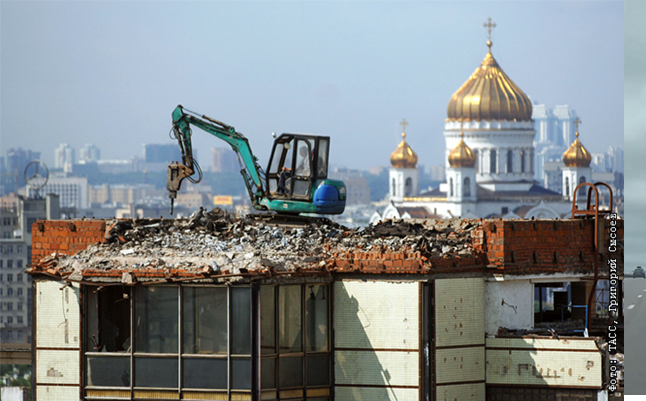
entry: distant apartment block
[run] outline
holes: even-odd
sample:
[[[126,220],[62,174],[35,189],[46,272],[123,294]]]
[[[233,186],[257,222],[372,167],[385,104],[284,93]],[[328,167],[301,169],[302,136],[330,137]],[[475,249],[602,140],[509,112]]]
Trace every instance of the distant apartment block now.
[[[577,118],[576,111],[565,105],[558,105],[553,108],[549,108],[544,104],[534,104],[532,110],[532,118],[535,122],[536,136],[534,142],[535,151],[534,164],[535,179],[540,182],[544,182],[547,179],[544,170],[547,162],[560,161],[564,153],[570,145],[575,140],[576,127],[574,122]]]
[[[234,151],[228,148],[211,148],[211,172],[236,172],[240,170],[240,167],[238,162],[237,157]]]
[[[619,146],[609,146],[607,153],[592,153],[592,167],[595,172],[624,172],[624,155],[623,148]]]
[[[96,146],[92,144],[85,144],[83,148],[80,149],[79,154],[79,161],[89,162],[96,161],[100,160],[100,149]]]
[[[434,166],[429,166],[429,176],[432,181],[437,181],[444,182],[445,180],[445,166],[443,165],[432,165]]]
[[[181,161],[181,152],[179,146],[175,143],[171,144],[144,144],[144,163],[164,163],[168,164],[172,161]]]
[[[71,145],[63,143],[59,145],[55,150],[55,163],[54,167],[58,169],[64,169],[66,165],[73,165],[76,161],[75,155],[75,151]]]
[[[0,198],[0,300],[0,343],[31,343],[32,295],[31,277],[24,273],[31,261],[32,226],[37,220],[52,219],[60,218],[59,199],[55,194],[39,199],[29,199],[13,194]]]
[[[98,186],[88,186],[88,199],[90,204],[105,204],[109,203],[116,204],[133,204],[147,197],[159,196],[166,197],[168,192],[164,189],[156,189],[153,184],[125,185],[124,184],[112,185],[105,184]]]
[[[371,195],[370,187],[367,180],[361,171],[342,168],[335,168],[330,174],[331,178],[343,181],[346,187],[347,194],[346,205],[366,204],[370,203]]]
[[[66,208],[86,209],[89,208],[88,195],[88,183],[86,177],[73,176],[66,173],[52,173],[50,176],[44,188],[40,189],[39,194],[57,194],[60,198],[60,206]],[[28,193],[29,197],[36,197],[36,192],[32,189],[28,189]]]

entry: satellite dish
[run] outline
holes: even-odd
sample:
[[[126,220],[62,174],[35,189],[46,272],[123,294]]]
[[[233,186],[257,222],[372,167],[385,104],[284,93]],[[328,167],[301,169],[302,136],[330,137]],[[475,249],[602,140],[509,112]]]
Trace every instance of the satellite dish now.
[[[45,163],[39,160],[33,160],[25,166],[24,175],[25,181],[28,187],[36,192],[36,197],[39,197],[38,191],[43,188],[46,184],[48,180],[49,172],[47,167]]]

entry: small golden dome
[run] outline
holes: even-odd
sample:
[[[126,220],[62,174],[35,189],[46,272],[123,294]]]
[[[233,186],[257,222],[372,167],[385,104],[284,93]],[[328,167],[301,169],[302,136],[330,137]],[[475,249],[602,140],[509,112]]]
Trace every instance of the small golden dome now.
[[[482,121],[502,120],[509,121],[531,121],[532,107],[529,97],[504,73],[491,53],[491,41],[488,41],[489,51],[481,64],[470,77],[452,96],[447,109],[448,121]]]
[[[395,168],[415,168],[418,160],[418,156],[416,154],[405,141],[406,134],[402,132],[402,141],[391,155],[390,158],[391,165]]]
[[[450,167],[454,168],[469,167],[474,167],[476,162],[476,156],[474,152],[467,146],[463,139],[464,134],[462,132],[460,135],[460,141],[456,147],[449,153],[448,159]]]
[[[578,139],[579,135],[577,130],[575,140],[563,155],[562,159],[566,167],[589,167],[592,159],[591,155]]]

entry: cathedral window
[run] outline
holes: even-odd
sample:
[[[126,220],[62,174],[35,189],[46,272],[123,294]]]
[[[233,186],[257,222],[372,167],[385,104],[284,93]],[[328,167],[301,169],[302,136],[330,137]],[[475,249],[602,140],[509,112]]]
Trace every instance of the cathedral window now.
[[[406,179],[405,184],[405,191],[404,189],[405,195],[403,196],[407,196],[407,197],[412,195],[412,180],[410,177]]]
[[[392,179],[392,183],[391,186],[392,184],[391,194],[392,196],[396,196],[396,182],[395,178]]]
[[[521,172],[525,173],[525,151],[523,150],[521,150]]]
[[[453,185],[453,180],[451,177],[449,180],[449,196],[454,196]]]
[[[569,196],[570,192],[569,185],[569,177],[565,177],[565,196]]]
[[[497,173],[497,153],[495,149],[494,149],[490,151],[490,173],[492,174]]]
[[[463,196],[466,197],[470,197],[470,179],[469,177],[465,177],[463,183]]]
[[[585,186],[583,186],[579,188],[578,195],[576,196],[580,197],[584,197],[586,193],[585,190]],[[586,182],[586,180],[584,176],[581,176],[579,179],[579,184]]]
[[[513,155],[512,150],[508,150],[507,153],[507,172],[509,173],[513,172]]]

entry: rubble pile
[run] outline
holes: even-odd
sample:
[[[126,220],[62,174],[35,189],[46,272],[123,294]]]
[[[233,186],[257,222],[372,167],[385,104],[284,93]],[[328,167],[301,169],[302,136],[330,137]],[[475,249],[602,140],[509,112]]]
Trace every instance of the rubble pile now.
[[[42,259],[37,267],[54,269],[58,275],[74,280],[81,280],[88,269],[103,271],[154,271],[169,276],[176,272],[195,275],[239,275],[251,272],[272,274],[283,272],[324,271],[338,255],[355,251],[380,253],[387,252],[418,252],[427,258],[466,256],[474,254],[470,233],[479,226],[477,221],[455,219],[450,220],[389,221],[361,229],[350,229],[325,219],[307,219],[298,227],[277,227],[269,224],[256,214],[238,218],[216,208],[211,211],[200,210],[184,220],[159,219],[109,220],[105,243],[95,244],[72,256],[58,255]]]

